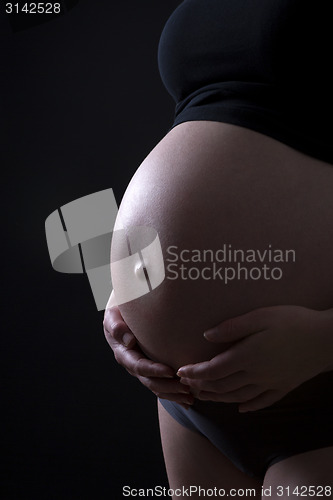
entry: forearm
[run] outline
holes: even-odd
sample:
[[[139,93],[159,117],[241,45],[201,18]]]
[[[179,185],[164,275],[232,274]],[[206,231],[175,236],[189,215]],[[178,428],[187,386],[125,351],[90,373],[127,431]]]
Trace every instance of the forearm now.
[[[323,372],[329,371],[333,370],[333,308],[328,310],[322,311],[322,320],[319,326],[317,334],[318,334],[318,341],[322,347],[323,355]]]

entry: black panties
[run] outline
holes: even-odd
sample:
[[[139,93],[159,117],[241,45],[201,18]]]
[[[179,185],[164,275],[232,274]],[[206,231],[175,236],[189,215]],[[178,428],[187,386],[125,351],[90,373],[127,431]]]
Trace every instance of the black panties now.
[[[242,471],[254,477],[263,479],[268,468],[273,464],[293,455],[320,448],[333,446],[333,370],[319,375],[296,388],[275,404],[260,410],[244,413],[239,413],[238,404],[230,403],[219,403],[196,400],[190,410],[186,410],[176,403],[161,398],[160,402],[172,417],[184,426],[203,435]]]

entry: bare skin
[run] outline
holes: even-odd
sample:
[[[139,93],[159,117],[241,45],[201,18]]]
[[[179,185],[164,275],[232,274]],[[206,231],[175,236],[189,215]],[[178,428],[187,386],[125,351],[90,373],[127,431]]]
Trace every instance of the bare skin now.
[[[332,498],[333,484],[332,464],[333,456],[333,447],[324,448],[292,456],[273,465],[269,468],[263,481],[252,477],[242,472],[236,467],[205,438],[184,427],[171,417],[159,402],[158,407],[162,445],[170,487],[174,489],[183,487],[188,488],[192,485],[198,485],[207,490],[216,488],[225,490],[227,495],[237,499],[250,497],[263,500],[270,498],[275,500],[291,498],[296,498],[297,490],[305,496]],[[193,495],[192,498],[203,498],[198,495]]]
[[[316,311],[297,306],[277,306],[268,308],[261,308],[236,318],[231,318],[219,324],[215,328],[204,333],[204,337],[210,342],[219,343],[223,348],[226,343],[232,343],[230,348],[208,361],[185,366],[180,368],[177,373],[169,366],[154,362],[145,356],[136,343],[135,338],[122,318],[118,306],[106,310],[104,325],[105,336],[118,362],[141,381],[144,385],[161,398],[183,403],[184,408],[193,403],[192,393],[198,399],[211,401],[238,402],[240,411],[253,411],[271,405],[300,384],[321,373],[333,370],[333,309],[325,311]]]
[[[255,490],[256,494],[251,496],[251,498],[261,499],[261,481],[250,477],[239,470],[227,459],[206,439],[200,435],[186,428],[173,419],[160,403],[158,403],[158,409],[160,425],[162,445],[170,487],[175,490],[182,487],[186,488],[197,485],[209,490],[211,488],[224,489],[228,495],[231,489],[248,489]],[[193,495],[192,498],[200,498]],[[238,495],[234,498],[241,498]]]
[[[332,370],[333,352],[333,310],[317,311],[297,306],[275,306],[267,308],[262,308],[226,321],[204,334],[206,338],[213,342],[236,342],[230,348],[209,361],[183,367],[176,374],[181,377],[181,383],[188,385],[197,398],[203,400],[242,403],[238,406],[240,411],[252,411],[264,408],[278,401],[292,390],[319,374]]]
[[[120,206],[116,226],[127,227],[143,225],[152,226],[159,235],[165,259],[170,257],[166,250],[172,245],[182,249],[219,249],[224,244],[246,249],[266,249],[270,244],[274,248],[295,250],[296,262],[282,263],[283,277],[278,280],[234,280],[226,284],[220,279],[165,279],[160,286],[148,294],[119,307],[122,316],[149,357],[177,369],[186,364],[210,359],[222,349],[203,339],[202,332],[224,320],[258,308],[276,305],[296,305],[321,310],[331,308],[333,303],[333,267],[329,265],[333,249],[333,230],[331,220],[333,212],[333,170],[331,166],[297,152],[270,138],[249,130],[222,123],[208,122],[188,122],[177,126],[154,149],[139,168],[129,185]],[[169,317],[176,317],[177,321],[170,330]],[[200,269],[206,265],[202,262],[195,265]]]
[[[283,279],[272,282],[267,280],[237,280],[226,285],[220,280],[166,280],[149,294],[122,305],[110,313],[121,315],[118,323],[133,332],[138,343],[131,338],[132,352],[114,345],[117,358],[146,384],[151,384],[152,368],[158,376],[155,384],[165,383],[165,394],[170,394],[188,404],[186,392],[181,393],[179,380],[167,379],[182,366],[210,360],[230,346],[209,342],[203,336],[203,332],[229,318],[246,314],[255,309],[282,305],[291,306],[295,305],[315,311],[329,310],[333,303],[333,268],[329,265],[333,248],[333,239],[331,219],[333,211],[333,173],[332,166],[308,157],[272,139],[242,128],[214,122],[188,122],[178,126],[165,137],[141,165],[131,182],[121,204],[118,221],[119,227],[150,225],[158,231],[164,253],[170,244],[192,249],[218,248],[225,243],[237,248],[265,248],[269,244],[282,249],[295,249],[296,261],[283,267]],[[321,458],[313,459],[312,466],[314,478],[323,468],[321,463],[329,457],[332,464],[332,450],[325,449]],[[165,423],[165,419],[160,419],[162,436],[175,432],[176,421]],[[176,458],[165,451],[167,470]],[[297,348],[301,353],[307,350],[304,343]],[[205,455],[206,451],[198,445],[200,454]],[[282,473],[280,480],[286,480]]]
[[[183,488],[187,489],[196,485],[207,490],[217,488],[233,494],[237,498],[248,496],[255,498],[288,498],[296,492],[306,495],[331,497],[332,487],[332,468],[333,448],[329,447],[295,455],[273,465],[268,469],[263,482],[242,472],[206,439],[184,427],[171,417],[159,403],[158,408],[163,451],[170,485],[172,489]],[[267,339],[267,346],[271,348],[270,335],[276,336],[276,325],[284,330],[298,325],[300,334],[308,332],[308,339],[317,337],[317,344],[326,347],[326,351],[319,349],[311,342],[312,347],[311,356],[307,358],[306,371],[322,365],[327,371],[333,368],[327,365],[332,355],[333,310],[313,315],[312,311],[292,306],[278,306],[274,308],[256,310],[243,316],[222,322],[209,336],[210,341],[218,342],[223,340],[256,338],[256,330],[262,331]],[[148,360],[138,351],[131,350],[131,344],[135,347],[134,337],[130,334],[130,342],[128,351],[121,343],[121,329],[128,332],[128,328],[121,318],[118,307],[108,311],[116,326],[115,332],[120,342],[113,340],[112,346],[118,359],[149,388],[162,397],[184,403],[189,396],[178,392],[178,380],[169,380],[172,373],[171,368]],[[210,362],[200,363],[180,369],[192,375],[188,382],[192,389],[201,389],[196,398],[220,401],[243,401],[243,394],[238,391],[230,391],[230,377],[220,378],[227,366],[217,357]],[[278,353],[286,353],[285,349],[261,357],[257,355],[258,345],[254,343],[255,350],[251,352],[251,343],[246,345],[245,358],[240,354],[240,359],[253,365],[262,384],[273,384],[281,375],[282,370],[272,362],[272,356],[284,366],[283,375],[284,382],[291,383],[293,378],[287,367],[292,370],[298,366],[298,378],[301,372],[302,356],[298,356],[299,363],[286,363],[282,356],[279,361]],[[271,404],[271,394],[277,392],[272,390],[264,392],[264,397],[257,398],[245,404],[251,411]],[[264,377],[260,378],[261,368],[269,366],[269,373],[264,370]],[[237,349],[240,344],[233,344],[236,355],[242,351]],[[146,377],[137,375],[137,371],[145,370]],[[170,394],[160,394],[167,389],[175,391]],[[118,349],[122,349],[119,358],[116,353]],[[111,337],[109,331],[106,335],[109,342]],[[244,372],[247,379],[251,374]],[[269,359],[269,364],[265,363],[265,359]],[[201,498],[194,494],[192,498]],[[287,352],[288,357],[293,352]]]

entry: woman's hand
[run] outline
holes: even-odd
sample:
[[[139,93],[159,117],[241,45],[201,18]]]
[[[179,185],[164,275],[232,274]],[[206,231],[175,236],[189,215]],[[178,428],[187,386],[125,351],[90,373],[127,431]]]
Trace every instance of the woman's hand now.
[[[182,404],[183,407],[188,408],[195,401],[186,385],[182,384],[176,376],[174,370],[170,367],[161,363],[157,363],[147,358],[136,343],[136,339],[124,321],[120,313],[119,309],[116,305],[106,309],[104,319],[104,332],[106,339],[113,351],[116,361],[128,371],[132,375],[138,378],[140,382],[160,398],[170,400]]]
[[[181,367],[177,373],[183,383],[190,386],[197,399],[239,403],[239,411],[252,411],[267,407],[279,400],[289,392],[307,380],[328,369],[332,362],[332,348],[333,330],[332,313],[328,316],[326,311],[317,311],[298,306],[278,306],[258,309],[238,317],[225,321],[213,329],[204,333],[206,339],[212,342],[237,342],[228,349],[209,361]]]

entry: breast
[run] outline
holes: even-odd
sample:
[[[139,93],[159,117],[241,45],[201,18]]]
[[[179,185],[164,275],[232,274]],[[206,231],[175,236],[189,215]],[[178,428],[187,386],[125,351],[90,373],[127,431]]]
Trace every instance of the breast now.
[[[184,364],[208,359],[228,346],[210,344],[203,338],[203,332],[226,318],[241,314],[258,307],[281,304],[297,304],[315,308],[331,307],[333,299],[331,285],[333,274],[327,265],[333,250],[332,226],[330,222],[333,211],[333,171],[331,166],[297,152],[273,139],[237,126],[215,122],[186,122],[172,129],[146,158],[133,177],[123,197],[115,227],[127,231],[134,227],[143,226],[153,228],[158,235],[164,262],[165,276],[162,282],[150,292],[120,305],[120,311],[148,356],[177,368]],[[119,275],[111,274],[115,283],[123,278]],[[230,268],[227,280],[226,268]]]

